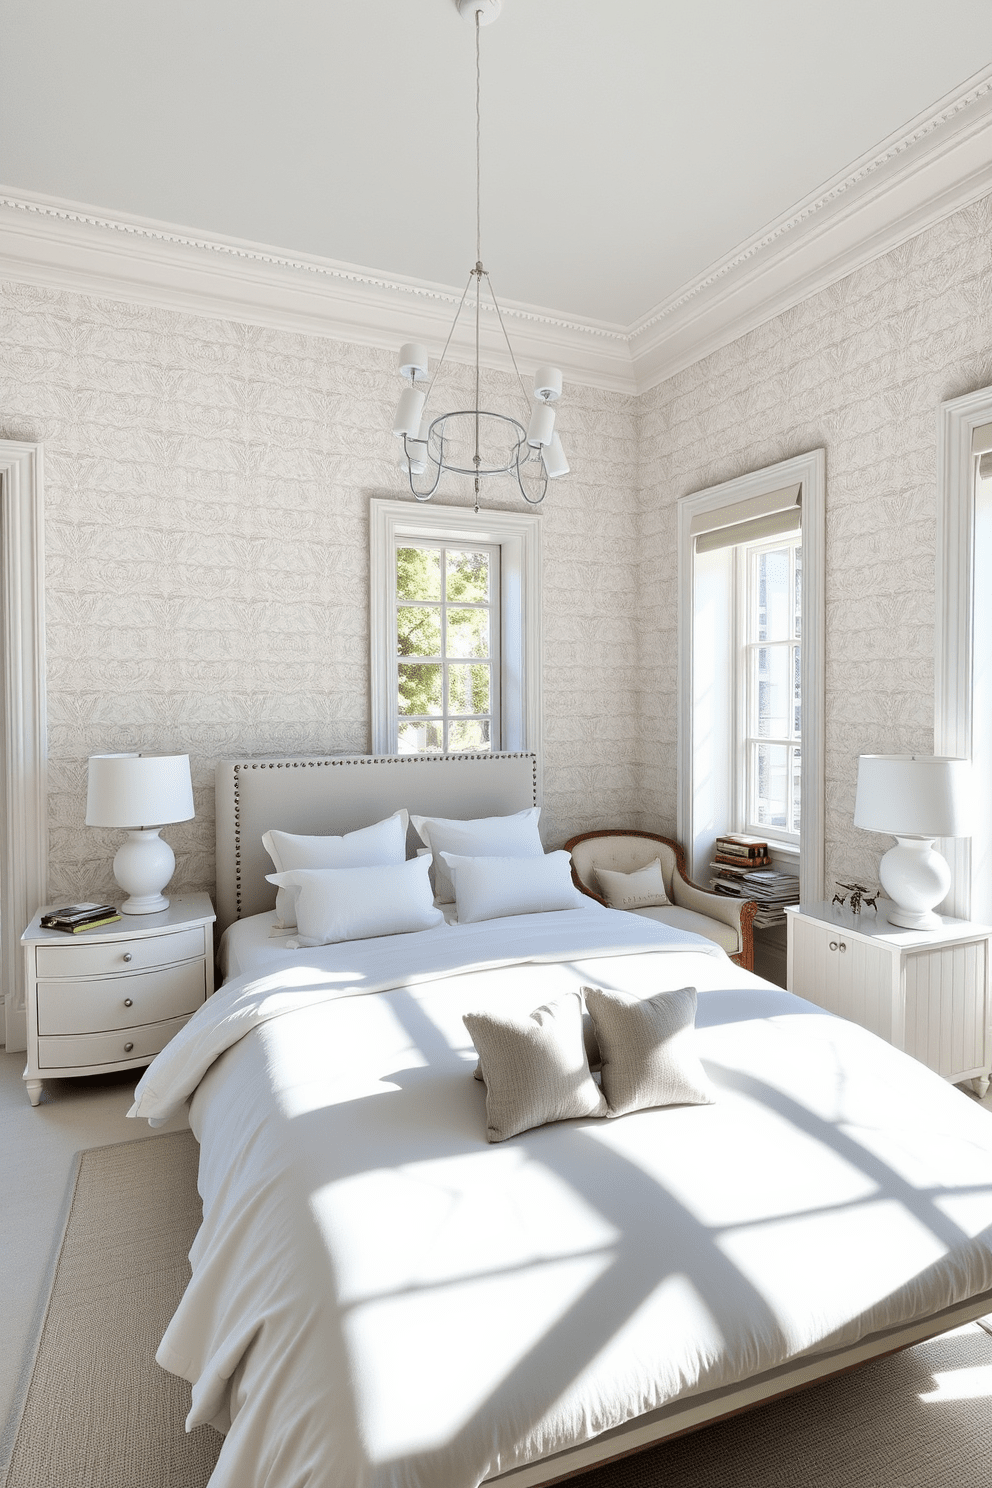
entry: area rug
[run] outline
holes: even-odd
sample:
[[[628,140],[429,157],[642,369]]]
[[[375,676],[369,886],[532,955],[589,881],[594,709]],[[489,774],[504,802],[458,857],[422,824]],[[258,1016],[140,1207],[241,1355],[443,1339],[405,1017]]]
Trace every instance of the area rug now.
[[[201,1215],[195,1183],[197,1148],[191,1133],[183,1132],[82,1152],[69,1216],[5,1488],[206,1488],[222,1440],[208,1427],[184,1433],[190,1388],[154,1364],[154,1352],[190,1274],[186,1257]],[[960,1488],[962,1482],[985,1482],[992,1453],[992,1340],[987,1323],[966,1326],[910,1350],[646,1452],[603,1466],[573,1480],[576,1488]]]

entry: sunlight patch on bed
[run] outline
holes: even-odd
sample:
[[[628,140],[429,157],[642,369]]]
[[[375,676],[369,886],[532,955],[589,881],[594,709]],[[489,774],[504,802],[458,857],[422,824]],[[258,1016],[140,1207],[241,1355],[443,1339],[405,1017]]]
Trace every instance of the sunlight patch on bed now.
[[[320,1189],[310,1202],[323,1232],[332,1237],[341,1305],[351,1306],[406,1291],[443,1287],[454,1281],[510,1273],[528,1266],[602,1253],[618,1241],[617,1230],[573,1186],[517,1147],[494,1152],[456,1154],[351,1175]]]
[[[357,1395],[362,1402],[359,1429],[365,1452],[373,1463],[383,1463],[410,1453],[436,1449],[452,1441],[504,1384],[511,1392],[500,1411],[506,1420],[527,1423],[533,1412],[534,1378],[528,1390],[513,1381],[514,1370],[581,1301],[582,1296],[613,1263],[612,1255],[602,1254],[522,1268],[511,1275],[501,1272],[358,1305],[345,1316],[344,1331],[352,1374],[359,1383]],[[483,1348],[465,1348],[466,1333],[485,1343]]]

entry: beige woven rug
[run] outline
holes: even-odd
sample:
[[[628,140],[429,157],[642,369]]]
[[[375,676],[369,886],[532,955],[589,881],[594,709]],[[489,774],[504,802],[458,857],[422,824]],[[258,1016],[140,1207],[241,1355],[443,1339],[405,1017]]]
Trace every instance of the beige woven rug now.
[[[157,1367],[153,1354],[189,1275],[186,1256],[201,1215],[195,1186],[196,1145],[188,1132],[84,1151],[11,1465],[5,1488],[204,1488],[215,1462],[221,1439],[208,1427],[184,1434],[189,1388]],[[975,1323],[905,1353],[575,1479],[575,1488],[953,1488],[992,1480],[992,1336]]]

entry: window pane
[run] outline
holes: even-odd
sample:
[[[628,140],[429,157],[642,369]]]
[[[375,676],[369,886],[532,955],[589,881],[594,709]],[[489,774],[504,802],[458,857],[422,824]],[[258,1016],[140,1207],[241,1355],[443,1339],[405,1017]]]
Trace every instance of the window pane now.
[[[449,711],[454,714],[487,714],[490,710],[490,669],[487,664],[465,665],[453,664],[449,666],[448,703]]]
[[[455,720],[449,726],[449,752],[475,751],[484,752],[491,752],[490,723],[489,719]]]
[[[792,750],[792,811],[793,817],[791,830],[796,833],[800,833],[801,817],[801,749],[796,748]]]
[[[489,652],[490,612],[486,609],[460,609],[450,608],[447,617],[447,655],[451,657],[489,657]]]
[[[397,654],[401,656],[420,656],[432,657],[441,655],[441,608],[423,606],[419,607],[402,607],[397,610]]]
[[[795,634],[797,638],[801,638],[802,564],[802,549],[800,545],[795,551]]]
[[[396,559],[397,581],[397,596],[401,599],[412,600],[441,601],[441,553],[434,549],[408,547],[397,549]]]
[[[790,591],[790,548],[785,548],[757,553],[758,583],[758,593],[757,640],[785,640],[790,638],[792,598]]]
[[[791,738],[790,715],[792,701],[789,675],[791,648],[787,646],[762,646],[756,648],[757,670],[755,694],[756,714],[754,731],[762,738]]]
[[[798,646],[793,651],[793,673],[794,677],[793,694],[793,717],[794,727],[793,732],[795,737],[801,738],[801,656]]]
[[[489,596],[489,555],[485,552],[455,551],[447,550],[447,588],[446,597],[449,602],[476,603],[488,602]]]
[[[442,665],[434,664],[400,663],[398,667],[398,682],[399,714],[404,715],[438,715],[442,713]]]
[[[438,723],[400,723],[398,734],[398,754],[412,754],[430,752],[443,752],[442,725]]]
[[[754,744],[755,760],[754,785],[755,789],[754,822],[759,825],[792,830],[791,793],[791,756],[796,752],[785,745]]]

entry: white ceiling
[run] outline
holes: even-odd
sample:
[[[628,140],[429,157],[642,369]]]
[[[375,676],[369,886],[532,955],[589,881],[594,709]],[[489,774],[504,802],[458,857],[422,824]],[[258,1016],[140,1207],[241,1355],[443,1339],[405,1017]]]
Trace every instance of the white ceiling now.
[[[992,61],[992,5],[986,0],[797,0],[504,0],[501,18],[483,31],[483,251],[497,294],[583,322],[630,326],[759,230]],[[7,66],[0,101],[1,174],[7,186],[366,267],[380,273],[460,287],[474,261],[474,35],[450,0],[172,0],[161,6],[126,0],[1,0]]]

